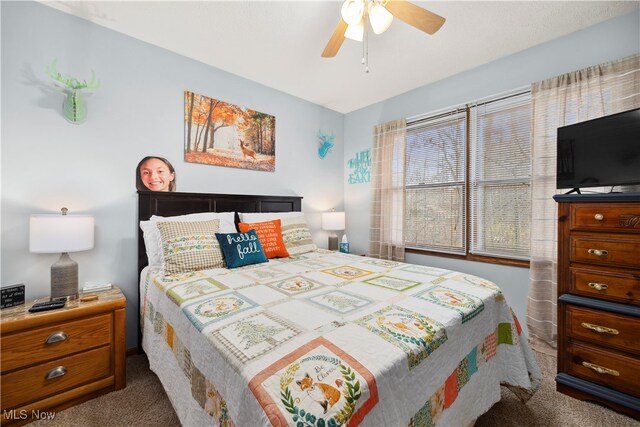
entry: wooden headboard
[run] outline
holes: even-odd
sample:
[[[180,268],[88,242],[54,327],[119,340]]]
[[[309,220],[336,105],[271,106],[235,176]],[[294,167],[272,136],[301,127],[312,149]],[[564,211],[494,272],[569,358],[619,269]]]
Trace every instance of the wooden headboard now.
[[[139,226],[139,222],[147,220],[154,215],[169,217],[193,213],[210,212],[236,212],[235,218],[236,226],[239,221],[238,212],[254,213],[259,212],[290,212],[301,211],[302,196],[274,196],[252,195],[217,194],[171,192],[158,192],[138,191],[138,279],[143,268],[148,265],[146,250],[142,231]],[[142,335],[140,321],[138,317],[138,351],[142,352]],[[138,285],[138,305],[141,296]]]
[[[238,212],[254,213],[259,212],[286,212],[301,211],[302,196],[275,196],[253,195],[218,194],[171,192],[158,192],[138,191],[138,222],[148,220],[152,215],[165,216],[175,216],[193,213],[210,212],[236,212],[236,225],[238,221]],[[142,270],[148,263],[142,230],[138,226],[138,277]]]

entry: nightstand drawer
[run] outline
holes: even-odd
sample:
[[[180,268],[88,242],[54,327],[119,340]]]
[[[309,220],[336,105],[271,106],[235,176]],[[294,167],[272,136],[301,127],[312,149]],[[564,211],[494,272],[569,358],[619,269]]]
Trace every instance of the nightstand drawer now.
[[[112,314],[110,313],[79,320],[60,323],[39,329],[2,336],[0,344],[3,350],[1,356],[1,368],[3,373],[22,367],[50,360],[110,343],[112,334]]]
[[[2,386],[1,397],[3,410],[26,404],[60,392],[71,389],[77,386],[104,378],[112,374],[111,369],[111,345],[60,359],[1,376]],[[54,377],[46,380],[47,375]]]
[[[640,273],[636,275],[623,273],[615,273],[604,271],[571,268],[571,288],[569,292],[580,295],[618,302],[640,305]]]
[[[640,354],[640,318],[578,307],[569,305],[567,308],[567,332],[570,337],[579,339],[633,353]]]
[[[625,267],[640,269],[640,239],[632,239],[630,235],[628,239],[612,239],[581,237],[572,236],[570,239],[570,261],[598,265]]]
[[[640,233],[640,208],[636,206],[631,206],[627,204],[611,204],[604,206],[601,204],[573,204],[571,207],[571,217],[570,228],[573,230],[578,229],[612,231],[627,231]]]
[[[612,388],[621,392],[630,394],[636,396],[640,396],[640,360],[612,352],[604,351],[597,348],[575,343],[568,344],[567,351],[569,354],[568,373],[577,377]]]

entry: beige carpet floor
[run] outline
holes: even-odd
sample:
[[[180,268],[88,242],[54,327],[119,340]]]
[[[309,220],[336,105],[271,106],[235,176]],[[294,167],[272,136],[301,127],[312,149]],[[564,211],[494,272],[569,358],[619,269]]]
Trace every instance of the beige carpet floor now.
[[[48,427],[67,426],[97,427],[108,426],[160,426],[165,427],[180,426],[179,421],[157,377],[150,371],[146,357],[141,354],[127,358],[127,388],[105,395],[57,414],[53,421],[42,420],[29,425]],[[640,422],[593,404],[582,402],[556,392],[554,379],[556,371],[555,358],[540,353],[536,353],[539,364],[544,374],[544,379],[540,390],[525,406],[509,391],[503,388],[501,400],[476,421],[476,427],[526,427],[530,426],[559,427],[623,427],[640,426]]]

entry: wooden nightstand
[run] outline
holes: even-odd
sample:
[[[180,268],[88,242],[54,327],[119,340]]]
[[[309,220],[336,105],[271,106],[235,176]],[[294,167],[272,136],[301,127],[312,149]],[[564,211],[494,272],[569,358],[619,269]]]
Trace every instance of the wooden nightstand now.
[[[25,423],[69,407],[111,391],[124,388],[126,384],[125,359],[125,297],[118,288],[96,293],[98,299],[90,302],[70,301],[64,308],[32,314],[27,311],[34,302],[43,300],[29,301],[24,305],[4,309],[0,312],[1,388],[2,424]]]

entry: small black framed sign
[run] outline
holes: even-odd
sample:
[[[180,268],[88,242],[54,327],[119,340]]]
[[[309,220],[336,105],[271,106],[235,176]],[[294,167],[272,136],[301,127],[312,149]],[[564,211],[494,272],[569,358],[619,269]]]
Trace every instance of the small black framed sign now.
[[[25,284],[19,284],[17,285],[6,286],[0,288],[0,308],[2,309],[19,305],[24,304],[25,300]]]

